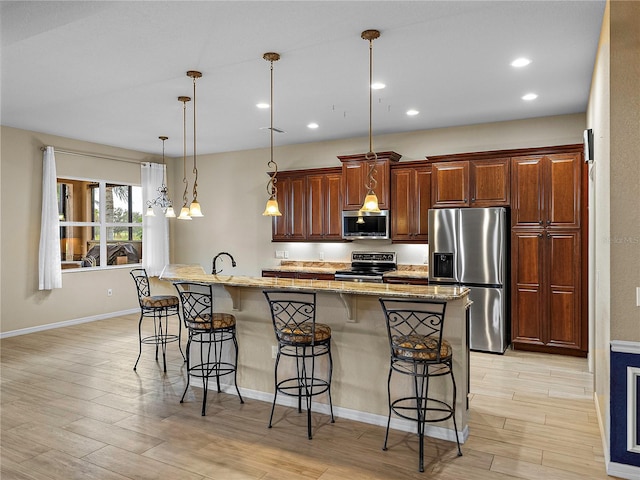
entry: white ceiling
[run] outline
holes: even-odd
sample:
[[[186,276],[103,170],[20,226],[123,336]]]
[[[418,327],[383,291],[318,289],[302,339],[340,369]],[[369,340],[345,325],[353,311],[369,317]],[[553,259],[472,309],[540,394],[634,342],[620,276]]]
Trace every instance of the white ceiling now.
[[[359,38],[363,29],[380,29],[381,37],[373,42],[374,80],[385,82],[388,88],[374,92],[373,135],[382,134],[580,112],[585,112],[605,0],[589,1],[323,1],[97,2],[2,2],[0,6],[2,51],[1,120],[3,125],[158,154],[163,148],[158,136],[167,134],[166,155],[181,157],[183,146],[182,104],[176,99],[180,95],[192,96],[192,82],[185,71],[194,69],[204,73],[197,83],[197,154],[268,147],[269,110],[257,110],[256,103],[269,101],[269,63],[261,58],[265,51],[279,52],[282,59],[274,64],[274,126],[287,132],[275,135],[276,145],[368,136],[368,42]],[[188,153],[192,142],[192,102],[187,104]],[[515,69],[508,64],[522,55],[533,61],[524,69]],[[539,94],[537,101],[525,102],[520,97],[529,91]],[[412,118],[405,113],[411,107],[421,112]],[[321,127],[312,131],[305,126],[313,120]]]

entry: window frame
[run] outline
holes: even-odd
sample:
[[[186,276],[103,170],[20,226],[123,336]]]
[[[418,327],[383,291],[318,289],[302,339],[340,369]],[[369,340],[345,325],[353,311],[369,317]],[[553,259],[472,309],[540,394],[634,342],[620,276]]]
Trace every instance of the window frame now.
[[[110,180],[63,175],[56,178],[56,182],[64,182],[65,180],[87,182],[98,185],[99,209],[99,219],[96,221],[66,221],[60,220],[59,225],[60,229],[67,227],[86,227],[91,228],[91,237],[93,241],[99,242],[101,259],[107,259],[107,232],[108,228],[123,227],[128,227],[128,233],[129,241],[138,241],[133,239],[133,228],[140,228],[142,234],[141,243],[144,236],[144,221],[141,220],[144,215],[144,203],[140,184],[129,182],[118,182]],[[129,193],[127,201],[128,213],[128,222],[106,222],[106,192],[107,186],[127,186]],[[99,265],[92,267],[86,267],[62,269],[62,274],[83,271],[92,271],[110,269],[116,269],[129,268],[142,265],[142,255],[139,263],[130,263],[119,265]],[[133,222],[133,187],[140,187],[141,223]],[[95,229],[97,226],[99,233],[99,240],[95,240]],[[95,210],[92,206],[91,211],[91,218],[95,216]],[[90,199],[93,205],[93,192]],[[90,188],[94,191],[95,187]]]

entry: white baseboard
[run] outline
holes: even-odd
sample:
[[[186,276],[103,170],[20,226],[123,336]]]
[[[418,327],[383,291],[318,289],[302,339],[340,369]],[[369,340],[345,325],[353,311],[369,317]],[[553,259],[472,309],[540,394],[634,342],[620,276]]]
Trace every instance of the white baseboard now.
[[[369,413],[341,407],[333,407],[334,417],[343,418],[373,425],[386,427],[387,423],[387,416]],[[431,437],[453,442],[456,441],[454,428],[439,427],[432,425],[427,425],[425,429],[425,435]],[[273,394],[244,388],[240,388],[241,396],[269,403],[273,403]],[[390,428],[397,430],[409,432],[416,432],[416,423],[408,420],[391,417]],[[279,395],[276,403],[279,405],[297,408],[297,401],[294,397],[290,397],[285,395]],[[329,405],[324,403],[314,402],[312,405],[312,411],[328,415],[330,415],[330,410]],[[234,386],[230,384],[221,384],[221,390],[226,393],[236,395],[236,391]],[[459,438],[461,444],[465,443],[469,435],[468,425],[463,430],[458,432]],[[202,380],[193,378],[192,377],[191,384],[201,387],[203,386]]]
[[[85,317],[49,324],[21,329],[0,333],[0,339],[43,331],[96,321],[118,316],[137,313],[141,312],[138,307],[133,309],[107,313],[86,317]]]
[[[638,467],[626,464],[622,464],[614,462],[609,462],[606,471],[608,475],[630,480],[636,480],[640,478],[640,467]]]

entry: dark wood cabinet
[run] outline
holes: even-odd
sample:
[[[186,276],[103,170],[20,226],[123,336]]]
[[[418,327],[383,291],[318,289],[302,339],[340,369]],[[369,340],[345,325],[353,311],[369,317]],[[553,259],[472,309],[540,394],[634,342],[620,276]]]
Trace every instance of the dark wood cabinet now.
[[[513,348],[585,356],[587,351],[587,321],[583,318],[584,304],[583,293],[585,281],[583,267],[586,261],[582,235],[583,211],[580,203],[584,201],[583,182],[583,165],[580,152],[523,156],[512,158],[512,320],[512,340]]]
[[[334,280],[335,278],[334,274],[328,273],[297,272],[289,272],[276,270],[272,270],[264,269],[262,272],[262,277],[279,278],[297,279],[320,280]]]
[[[431,166],[395,166],[391,170],[391,200],[392,204],[391,227],[391,233],[392,241],[406,243],[417,242],[424,243],[428,242],[428,211],[431,206]]]
[[[272,241],[300,241],[306,239],[306,176],[296,173],[280,172],[277,178],[277,199],[282,216],[278,217],[273,217],[272,236]]]
[[[445,161],[433,163],[432,183],[432,200],[433,208],[487,207],[494,206],[508,206],[510,202],[510,158],[494,158],[488,159]]]
[[[343,210],[359,210],[367,193],[366,185],[369,185],[369,167],[370,163],[366,158],[366,154],[357,154],[359,155],[341,156],[338,157],[342,163],[342,190],[343,202],[342,206]],[[380,209],[390,209],[390,166],[392,162],[397,162],[401,156],[394,152],[382,152],[377,154],[374,177],[376,181],[374,191],[378,198]]]
[[[510,158],[498,158],[490,160],[473,160],[469,162],[470,172],[470,207],[479,207],[508,206],[510,202],[510,187],[511,183],[510,172]]]
[[[560,350],[564,353],[573,352],[578,355],[582,355],[583,348],[582,341],[584,324],[581,320],[581,279],[582,275],[580,258],[581,234],[577,231],[562,231],[541,229],[536,231],[514,231],[512,235],[512,264],[514,268],[512,279],[512,340],[515,348],[548,351]]]
[[[434,208],[446,208],[469,207],[469,161],[449,161],[434,163],[432,167],[432,204]]]
[[[513,189],[512,210],[513,227],[538,227],[579,228],[581,224],[580,190],[581,186],[581,155],[577,153],[569,154],[545,155],[517,157],[512,159],[512,179]]]
[[[335,169],[328,169],[307,176],[307,240],[318,241],[342,241],[341,223],[342,203],[342,175],[340,167]]]

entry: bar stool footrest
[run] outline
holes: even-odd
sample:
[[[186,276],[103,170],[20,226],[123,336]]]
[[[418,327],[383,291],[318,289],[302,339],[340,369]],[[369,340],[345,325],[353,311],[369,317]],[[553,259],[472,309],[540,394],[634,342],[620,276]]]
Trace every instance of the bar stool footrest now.
[[[422,421],[426,423],[439,422],[444,421],[452,417],[455,412],[451,405],[441,400],[429,397],[426,399],[428,403],[435,403],[437,406],[429,406],[426,408],[421,408],[421,412],[426,412],[426,417]],[[418,410],[415,397],[404,397],[394,400],[391,404],[391,409],[394,414],[402,418],[413,421],[418,421]],[[436,413],[436,412],[444,415],[429,419],[429,413]],[[412,412],[412,415],[402,412]],[[420,399],[422,404],[425,399]]]

